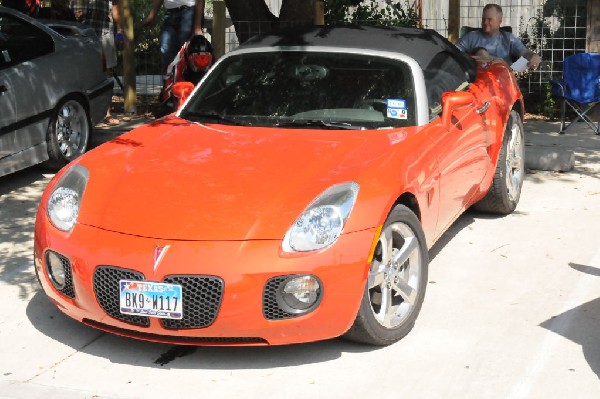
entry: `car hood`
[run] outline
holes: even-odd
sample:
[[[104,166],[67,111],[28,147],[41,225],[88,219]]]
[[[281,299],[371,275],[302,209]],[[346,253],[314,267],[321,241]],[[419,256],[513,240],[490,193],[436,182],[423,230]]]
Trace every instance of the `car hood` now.
[[[90,176],[82,202],[79,217],[80,223],[122,233],[162,239],[207,240],[281,239],[293,222],[315,197],[331,185],[347,181],[356,181],[362,170],[373,166],[373,161],[385,152],[381,147],[390,147],[390,143],[378,132],[370,131],[255,128],[215,125],[205,126],[173,117],[157,121],[121,136],[89,152],[79,162],[90,169]]]

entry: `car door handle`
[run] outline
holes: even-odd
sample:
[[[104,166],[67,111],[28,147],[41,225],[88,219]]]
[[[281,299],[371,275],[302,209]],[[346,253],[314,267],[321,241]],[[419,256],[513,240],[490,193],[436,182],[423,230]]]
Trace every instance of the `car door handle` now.
[[[486,112],[490,105],[490,102],[488,101],[486,101],[481,107],[476,110],[476,111],[478,114],[482,114],[482,113]]]

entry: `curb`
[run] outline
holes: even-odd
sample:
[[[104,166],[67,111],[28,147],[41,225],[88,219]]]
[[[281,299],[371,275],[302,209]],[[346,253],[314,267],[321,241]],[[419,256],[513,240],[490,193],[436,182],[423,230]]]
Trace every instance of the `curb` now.
[[[573,151],[569,150],[558,150],[545,147],[526,147],[525,152],[525,167],[529,169],[548,171],[565,172],[572,170],[575,164],[575,155]]]

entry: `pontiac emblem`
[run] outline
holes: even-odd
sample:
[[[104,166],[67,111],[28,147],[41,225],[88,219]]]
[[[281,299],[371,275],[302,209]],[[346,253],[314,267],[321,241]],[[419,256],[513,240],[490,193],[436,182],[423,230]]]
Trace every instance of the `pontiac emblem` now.
[[[170,245],[166,245],[166,246],[159,247],[161,246],[156,246],[154,252],[154,271],[155,271],[166,254],[168,250],[170,247]]]

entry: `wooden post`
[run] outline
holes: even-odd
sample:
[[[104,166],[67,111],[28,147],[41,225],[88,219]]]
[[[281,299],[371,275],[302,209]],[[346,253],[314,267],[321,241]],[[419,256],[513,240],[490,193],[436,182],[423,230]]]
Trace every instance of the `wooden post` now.
[[[136,109],[137,98],[136,89],[136,81],[134,47],[134,33],[133,16],[131,10],[132,0],[121,0],[119,7],[120,17],[124,35],[123,61],[124,111],[127,113],[136,114]]]
[[[324,0],[316,0],[315,5],[315,13],[314,24],[318,26],[322,26],[325,25],[324,12]]]
[[[449,9],[448,14],[448,40],[453,43],[457,42],[459,38],[460,24],[460,0],[448,0],[448,5]]]
[[[587,5],[587,15],[586,38],[586,52],[600,52],[600,0],[588,0]],[[590,110],[588,114],[592,119],[592,120],[600,123],[600,108],[596,106]]]
[[[600,0],[588,0],[587,6],[587,10],[586,49],[587,52],[600,52]]]
[[[226,8],[225,1],[221,0],[213,0],[213,17],[211,38],[213,50],[213,55],[216,60],[225,54],[225,39],[226,17]]]

